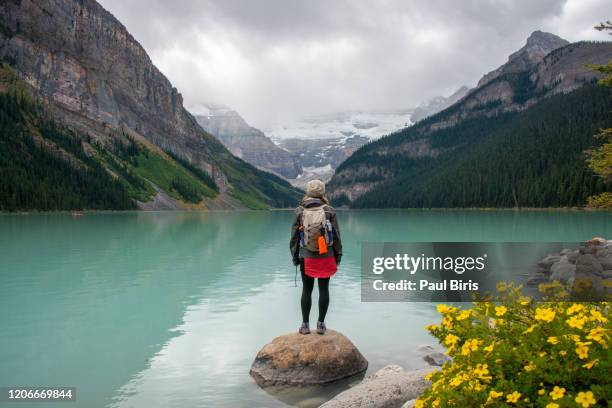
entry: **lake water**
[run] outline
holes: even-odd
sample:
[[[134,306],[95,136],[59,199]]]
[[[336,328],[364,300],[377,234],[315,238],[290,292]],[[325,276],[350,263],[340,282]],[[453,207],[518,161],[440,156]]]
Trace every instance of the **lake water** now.
[[[300,322],[299,302],[300,286],[294,287],[294,271],[287,248],[291,214],[287,211],[264,212],[156,213],[97,213],[74,217],[68,214],[0,215],[0,386],[77,386],[77,403],[49,404],[44,407],[287,407],[287,403],[305,406],[322,402],[317,398],[302,402],[295,394],[280,399],[259,389],[247,373],[256,352],[276,335],[296,330]],[[612,237],[612,213],[567,211],[354,211],[338,213],[346,252],[339,272],[332,280],[328,326],[344,333],[355,343],[370,362],[369,372],[395,362],[409,369],[425,366],[416,350],[417,345],[434,343],[423,327],[438,320],[432,303],[360,303],[360,241],[580,241],[596,236]],[[26,408],[26,403],[2,405]]]

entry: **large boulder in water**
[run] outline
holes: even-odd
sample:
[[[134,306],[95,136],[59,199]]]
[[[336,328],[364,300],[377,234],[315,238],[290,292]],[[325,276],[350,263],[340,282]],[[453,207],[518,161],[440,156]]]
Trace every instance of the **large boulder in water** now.
[[[321,406],[320,408],[401,408],[409,401],[414,399],[421,395],[431,384],[424,377],[431,369],[423,369],[415,371],[405,371],[402,367],[395,365],[389,365],[369,376],[359,384],[339,394]]]
[[[325,384],[364,372],[367,368],[368,362],[350,340],[340,333],[333,330],[329,330],[322,336],[314,332],[308,335],[293,333],[279,336],[263,347],[258,353],[251,367],[250,374],[260,386],[283,385],[310,385]]]

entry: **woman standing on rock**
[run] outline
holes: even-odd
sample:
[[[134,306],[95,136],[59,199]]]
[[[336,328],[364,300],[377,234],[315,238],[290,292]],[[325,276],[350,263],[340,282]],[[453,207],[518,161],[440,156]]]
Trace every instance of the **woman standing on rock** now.
[[[329,205],[329,201],[325,196],[325,184],[319,180],[310,180],[306,186],[306,194],[295,210],[293,223],[291,231],[290,248],[294,265],[299,265],[303,286],[301,298],[302,324],[299,330],[300,334],[310,334],[309,317],[312,302],[311,298],[315,280],[317,278],[319,293],[319,315],[317,323],[317,333],[322,335],[327,330],[324,321],[329,304],[329,279],[336,271],[342,256],[342,246],[339,228],[334,208]]]

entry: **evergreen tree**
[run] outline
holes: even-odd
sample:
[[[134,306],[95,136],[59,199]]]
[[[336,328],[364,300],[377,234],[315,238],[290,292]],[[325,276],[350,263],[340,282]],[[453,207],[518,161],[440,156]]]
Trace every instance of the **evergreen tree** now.
[[[603,144],[598,148],[587,150],[587,162],[589,166],[596,174],[602,178],[607,185],[612,184],[612,128],[607,128],[601,130],[595,137],[604,140]],[[609,190],[600,194],[589,197],[588,202],[590,207],[612,209],[612,194]],[[598,83],[604,86],[612,87],[612,59],[607,64],[599,65],[590,65],[590,68],[603,74],[603,78]],[[600,31],[609,31],[608,34],[612,35],[612,21],[605,21],[594,28]]]

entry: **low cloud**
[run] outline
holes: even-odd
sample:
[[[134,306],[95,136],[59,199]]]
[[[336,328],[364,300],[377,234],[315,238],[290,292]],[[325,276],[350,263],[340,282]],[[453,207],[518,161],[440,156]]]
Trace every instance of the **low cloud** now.
[[[508,55],[523,45],[528,35],[536,29],[552,32],[570,41],[593,39],[608,40],[607,36],[592,29],[593,25],[612,16],[602,14],[607,8],[606,0],[476,1],[429,0],[423,3],[398,0],[379,1],[323,0],[208,1],[186,0],[171,2],[163,0],[100,0],[101,4],[118,18],[145,48],[157,66],[183,94],[186,106],[194,108],[205,103],[223,103],[237,110],[253,125],[263,127],[270,123],[308,115],[350,110],[384,110],[408,108],[434,96],[449,94],[461,85],[474,85],[481,76],[506,61]]]

